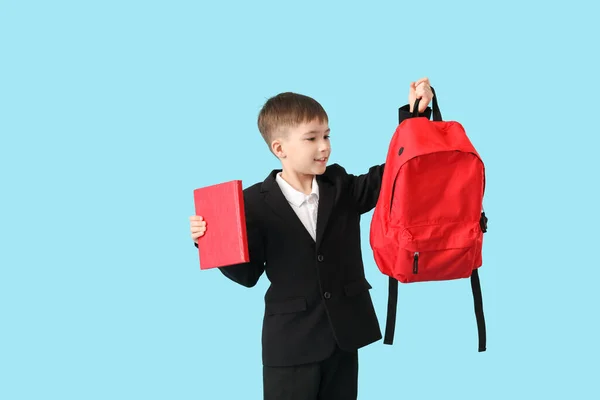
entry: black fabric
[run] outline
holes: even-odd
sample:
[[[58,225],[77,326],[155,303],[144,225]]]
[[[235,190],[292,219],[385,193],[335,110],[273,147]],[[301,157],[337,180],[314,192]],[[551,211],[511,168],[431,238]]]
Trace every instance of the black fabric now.
[[[488,219],[484,212],[482,211],[480,219],[480,226],[483,233],[487,232],[487,227]]]
[[[355,176],[347,173],[340,165],[329,165],[324,174],[317,176],[319,197],[316,242],[310,235],[285,198],[275,179],[278,170],[272,171],[264,182],[256,184],[244,190],[244,200],[250,263],[221,267],[220,271],[228,278],[246,287],[253,287],[262,275],[266,274],[270,284],[265,296],[265,309],[262,334],[263,364],[267,366],[288,366],[320,361],[330,355],[336,345],[347,351],[354,350],[379,340],[382,336],[370,293],[371,285],[365,278],[360,239],[360,215],[375,207],[380,187],[384,165],[373,166],[367,174]]]
[[[426,117],[427,119],[431,119],[432,111],[431,107],[427,107],[422,113],[418,112],[418,108],[413,108],[413,112],[410,111],[410,105],[404,105],[398,109],[399,123],[408,118],[421,117]]]
[[[478,350],[480,352],[486,351],[486,333],[485,320],[483,310],[483,305],[482,296],[479,277],[478,274],[478,269],[474,269],[471,276],[471,284],[474,301],[474,308],[476,317],[478,332],[478,337],[479,341]]]
[[[293,366],[279,367],[263,366],[263,391],[265,400],[350,400],[357,399],[358,371],[358,356],[357,351],[345,352],[337,346],[332,355],[323,361]]]
[[[389,276],[388,291],[388,301],[385,333],[384,340],[384,344],[393,344],[393,340],[395,331],[397,309],[398,281],[394,278]]]

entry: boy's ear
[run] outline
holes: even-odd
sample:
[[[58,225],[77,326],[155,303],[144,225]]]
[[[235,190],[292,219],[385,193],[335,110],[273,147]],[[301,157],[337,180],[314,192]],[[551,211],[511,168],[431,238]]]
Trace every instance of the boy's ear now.
[[[271,149],[274,154],[279,158],[285,158],[286,156],[283,150],[282,142],[281,138],[277,138],[271,142]]]

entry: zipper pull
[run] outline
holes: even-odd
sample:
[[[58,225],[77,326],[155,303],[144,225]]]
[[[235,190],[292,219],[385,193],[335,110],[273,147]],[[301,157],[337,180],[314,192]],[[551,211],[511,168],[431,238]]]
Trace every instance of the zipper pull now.
[[[419,252],[415,252],[414,254],[413,263],[413,273],[416,274],[418,273],[418,266]]]

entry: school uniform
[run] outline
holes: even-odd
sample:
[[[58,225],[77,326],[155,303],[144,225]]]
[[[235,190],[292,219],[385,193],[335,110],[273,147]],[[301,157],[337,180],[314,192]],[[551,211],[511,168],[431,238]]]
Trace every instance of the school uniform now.
[[[358,349],[381,339],[381,331],[369,291],[372,287],[365,277],[362,256],[362,246],[360,234],[360,217],[375,207],[379,194],[385,164],[373,166],[363,175],[353,175],[337,164],[331,164],[322,175],[314,176],[311,194],[305,195],[297,191],[280,177],[281,169],[274,170],[262,181],[243,190],[250,262],[218,268],[226,277],[246,287],[253,287],[264,273],[271,282],[265,296],[262,339],[263,382],[265,399],[357,399]],[[410,118],[407,105],[400,109],[401,118]],[[429,118],[429,108],[424,115]]]

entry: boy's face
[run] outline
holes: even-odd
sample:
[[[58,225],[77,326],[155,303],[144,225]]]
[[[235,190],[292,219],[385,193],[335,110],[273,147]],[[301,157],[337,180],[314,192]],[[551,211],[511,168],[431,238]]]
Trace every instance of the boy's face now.
[[[287,128],[287,135],[273,141],[272,148],[275,153],[281,160],[283,167],[286,171],[309,175],[319,175],[325,172],[326,167],[331,151],[331,147],[329,137],[330,130],[327,122],[320,123],[317,119],[311,122],[303,123],[297,126],[291,128]]]

